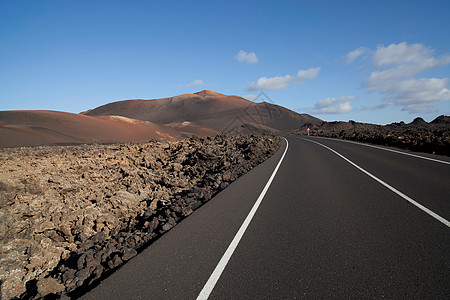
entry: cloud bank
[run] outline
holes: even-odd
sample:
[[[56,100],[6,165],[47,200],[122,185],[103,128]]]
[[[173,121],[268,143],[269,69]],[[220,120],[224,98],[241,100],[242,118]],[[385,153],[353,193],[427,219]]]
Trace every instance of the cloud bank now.
[[[296,76],[289,75],[273,77],[268,78],[264,77],[259,78],[256,82],[251,82],[247,90],[252,91],[260,91],[275,90],[279,90],[284,89],[291,85],[297,84],[301,84],[305,79],[310,79],[314,78],[318,75],[320,71],[320,66],[315,68],[311,68],[306,70],[299,70]]]
[[[196,87],[202,86],[206,84],[205,83],[203,80],[197,79],[192,82],[186,85],[187,88]]]
[[[418,74],[433,68],[450,64],[450,55],[445,55],[435,58],[433,49],[422,44],[410,44],[404,42],[396,44],[391,44],[387,46],[379,45],[376,50],[371,50],[367,48],[361,47],[352,51],[345,56],[348,63],[355,61],[358,57],[365,55],[370,58],[370,62],[374,69],[364,84],[370,92],[380,92],[388,105],[370,105],[365,109],[377,109],[386,107],[392,104],[400,106],[402,110],[411,113],[420,113],[435,112],[436,110],[432,104],[437,102],[450,100],[450,89],[449,91],[450,78],[417,78]]]
[[[344,62],[347,64],[349,64],[356,60],[359,57],[368,52],[369,49],[364,47],[360,47],[350,52],[344,56]]]
[[[258,63],[259,61],[259,60],[255,53],[253,52],[248,53],[241,49],[235,57],[239,62],[250,64]]]
[[[311,112],[317,114],[342,114],[346,113],[351,112],[353,108],[349,103],[356,98],[353,96],[344,96],[339,98],[329,97],[321,100],[317,102]]]

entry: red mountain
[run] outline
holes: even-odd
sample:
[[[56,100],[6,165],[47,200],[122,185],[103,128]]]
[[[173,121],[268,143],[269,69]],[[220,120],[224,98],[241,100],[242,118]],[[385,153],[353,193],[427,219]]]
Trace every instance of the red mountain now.
[[[95,116],[118,115],[140,120],[150,121],[159,124],[163,124],[189,122],[221,132],[236,132],[241,125],[246,124],[257,124],[262,125],[266,128],[271,128],[275,131],[280,130],[289,130],[297,128],[307,123],[321,125],[321,120],[306,114],[299,114],[283,107],[265,102],[261,103],[257,103],[250,101],[238,96],[228,96],[207,90],[192,94],[185,94],[168,98],[149,100],[127,100],[110,103],[88,111],[83,114],[91,116]]]
[[[179,131],[172,128],[149,122],[138,120],[134,120],[119,116],[107,116],[95,117],[63,112],[51,111],[0,111],[0,147],[31,146],[54,144],[73,144],[101,142],[105,143],[120,142],[143,142],[153,138],[158,139],[166,139],[173,140],[182,137]]]

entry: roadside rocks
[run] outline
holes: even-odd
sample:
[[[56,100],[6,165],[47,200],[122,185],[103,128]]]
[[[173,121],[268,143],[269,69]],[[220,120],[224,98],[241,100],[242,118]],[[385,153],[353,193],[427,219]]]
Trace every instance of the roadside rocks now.
[[[307,135],[307,128],[310,128],[310,135],[317,136],[343,139],[382,145],[435,154],[450,156],[450,117],[446,116],[440,116],[428,124],[421,118],[417,118],[407,125],[403,122],[386,125],[380,125],[361,123],[353,121],[345,122],[325,122],[320,126],[310,124],[304,126],[300,129],[292,131],[291,134],[298,135]]]
[[[219,135],[213,138],[192,138],[176,142],[152,142],[145,144],[99,145],[79,146],[2,149],[0,153],[0,269],[1,299],[21,298],[34,299],[49,297],[77,297],[90,285],[136,255],[144,247],[166,232],[240,176],[269,157],[278,149],[281,140],[277,137],[265,135],[231,136]]]

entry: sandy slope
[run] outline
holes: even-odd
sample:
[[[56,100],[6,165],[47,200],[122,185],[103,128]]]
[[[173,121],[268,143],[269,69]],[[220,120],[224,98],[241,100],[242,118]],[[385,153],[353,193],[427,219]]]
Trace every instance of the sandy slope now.
[[[164,126],[145,121],[137,120],[132,120],[124,117],[114,116],[102,116],[96,117],[77,114],[53,111],[0,111],[0,147],[29,146],[52,144],[88,143],[99,142],[105,143],[116,142],[126,142],[133,141],[138,142],[164,138],[168,140],[174,140],[179,138],[183,135],[178,131],[169,127]]]
[[[320,125],[322,121],[307,114],[299,114],[283,107],[268,103],[255,103],[238,96],[228,96],[210,91],[205,90],[194,94],[185,94],[169,98],[150,100],[128,100],[115,102],[104,105],[86,112],[85,114],[93,116],[108,115],[119,115],[135,119],[151,121],[158,124],[181,123],[186,121],[222,132],[233,132],[242,125],[250,123],[259,124],[278,130],[291,130],[299,127],[307,123]]]

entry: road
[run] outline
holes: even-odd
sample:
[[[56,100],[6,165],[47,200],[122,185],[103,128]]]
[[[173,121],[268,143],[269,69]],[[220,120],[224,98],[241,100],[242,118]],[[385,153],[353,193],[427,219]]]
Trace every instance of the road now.
[[[450,158],[424,154],[411,155],[405,151],[395,152],[360,144],[329,139],[308,137],[289,137],[275,155],[240,178],[83,297],[83,299],[197,299],[245,299],[390,298],[439,299],[450,298],[450,180]]]

